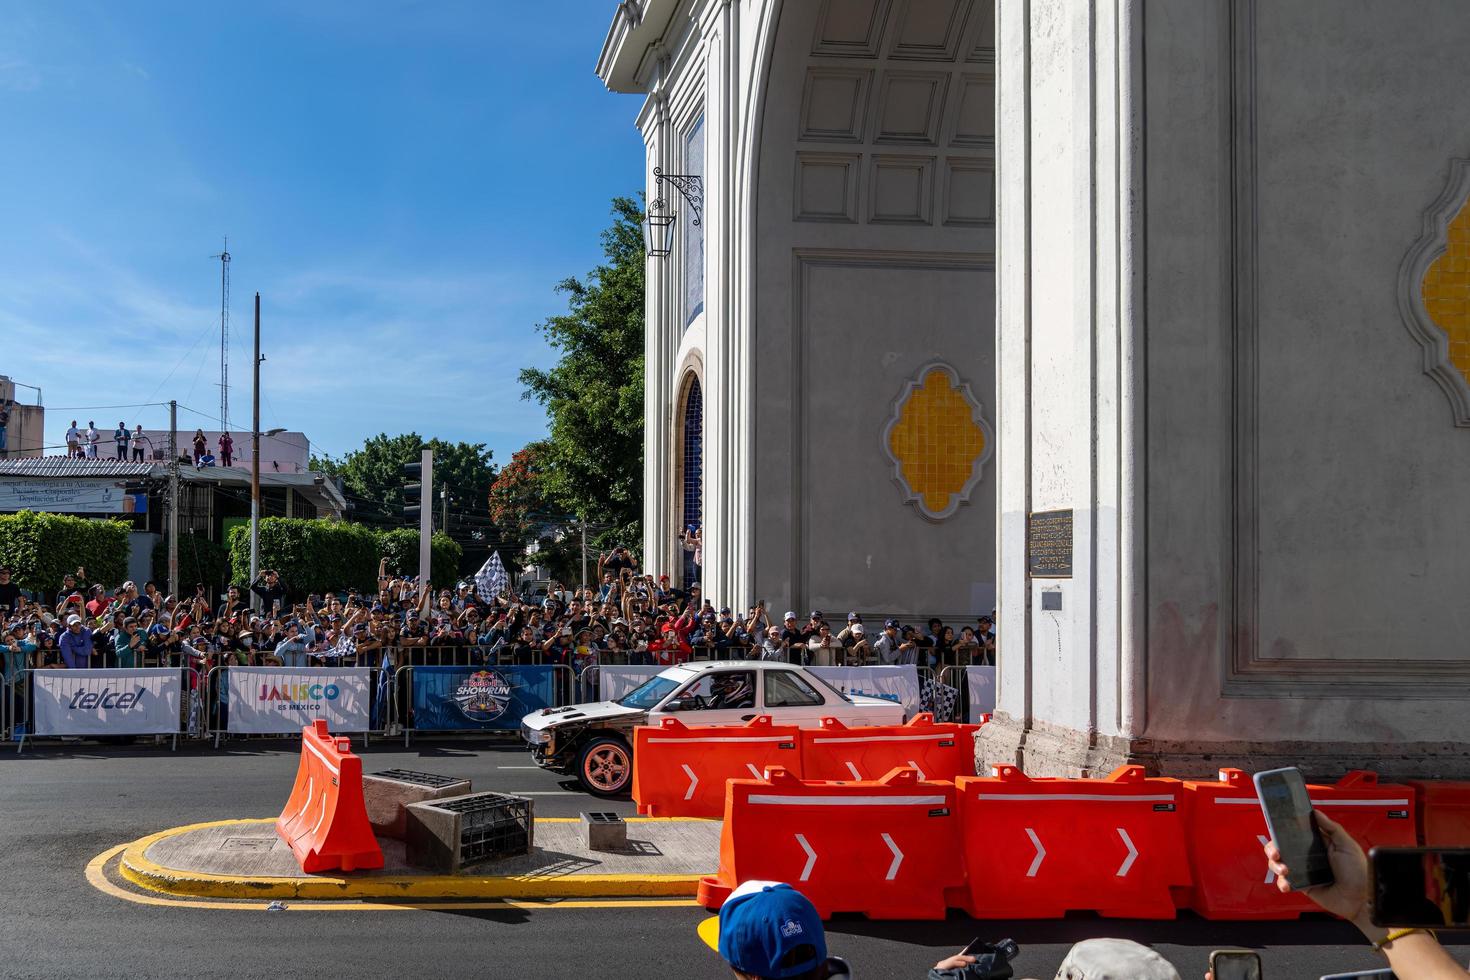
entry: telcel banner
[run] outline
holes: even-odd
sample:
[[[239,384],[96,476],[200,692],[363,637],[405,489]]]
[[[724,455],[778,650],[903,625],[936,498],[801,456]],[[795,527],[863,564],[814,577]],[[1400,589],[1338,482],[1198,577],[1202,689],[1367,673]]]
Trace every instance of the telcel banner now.
[[[844,693],[872,696],[901,703],[905,709],[905,717],[911,717],[923,710],[918,671],[915,665],[903,665],[843,667],[808,667],[809,671],[825,680]]]
[[[302,728],[318,718],[326,720],[331,733],[370,731],[371,668],[312,668],[230,667],[226,672],[228,680],[228,731],[235,733],[299,733]]]
[[[656,665],[605,665],[599,667],[592,676],[598,678],[599,688],[596,697],[601,700],[618,700],[667,668]]]
[[[412,668],[414,719],[414,730],[516,730],[527,713],[554,704],[554,667],[549,665],[507,665],[496,667],[453,666],[416,666]]]
[[[969,666],[966,671],[971,723],[978,723],[980,714],[994,713],[996,702],[996,666]]]
[[[39,670],[33,672],[35,731],[36,735],[124,735],[173,733],[179,731],[182,678],[180,669],[153,669]]]

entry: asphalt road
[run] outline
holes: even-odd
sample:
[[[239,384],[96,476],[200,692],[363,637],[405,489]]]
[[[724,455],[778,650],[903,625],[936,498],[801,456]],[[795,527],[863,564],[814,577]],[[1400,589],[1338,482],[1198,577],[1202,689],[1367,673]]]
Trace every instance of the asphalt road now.
[[[695,908],[288,912],[177,908],[139,905],[99,892],[86,881],[83,869],[92,858],[111,847],[156,831],[192,822],[276,815],[290,787],[299,750],[284,743],[240,742],[220,750],[88,745],[0,751],[0,876],[5,904],[0,916],[0,977],[392,977],[630,978],[717,978],[730,976],[694,932],[707,913]],[[976,937],[1014,937],[1022,948],[1016,975],[1049,979],[1073,942],[1094,936],[1122,936],[1151,944],[1176,965],[1185,980],[1202,977],[1212,948],[1245,947],[1260,951],[1267,979],[1304,978],[1383,965],[1352,928],[1330,921],[1248,924],[1214,923],[1188,918],[1173,922],[1133,922],[1080,917],[1051,922],[977,922],[956,914],[943,923],[899,923],[841,919],[828,924],[829,948],[853,963],[857,977],[922,978],[932,964]],[[367,771],[397,767],[471,777],[476,789],[536,793],[539,816],[572,816],[593,807],[633,814],[630,802],[608,804],[571,791],[558,777],[533,769],[525,753],[514,748],[481,742],[420,742],[411,751],[383,741],[363,750]],[[1470,960],[1470,947],[1455,953]]]

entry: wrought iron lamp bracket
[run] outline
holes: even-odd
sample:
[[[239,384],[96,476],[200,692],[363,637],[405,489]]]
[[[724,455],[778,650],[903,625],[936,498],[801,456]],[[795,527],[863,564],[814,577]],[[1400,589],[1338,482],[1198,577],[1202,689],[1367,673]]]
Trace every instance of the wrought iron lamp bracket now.
[[[660,168],[655,167],[653,172],[655,176],[655,187],[666,180],[677,190],[693,211],[692,225],[701,226],[703,204],[703,181],[700,175],[664,174]]]

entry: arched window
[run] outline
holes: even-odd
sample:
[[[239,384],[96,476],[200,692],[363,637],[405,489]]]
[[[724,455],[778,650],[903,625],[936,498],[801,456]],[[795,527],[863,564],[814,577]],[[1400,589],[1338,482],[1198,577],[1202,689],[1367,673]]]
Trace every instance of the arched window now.
[[[686,391],[683,408],[683,428],[681,450],[680,496],[682,503],[682,515],[681,530],[687,530],[692,526],[702,531],[702,437],[703,412],[702,391],[699,379],[691,375]],[[682,564],[684,586],[700,581],[701,573],[693,551],[684,550]]]

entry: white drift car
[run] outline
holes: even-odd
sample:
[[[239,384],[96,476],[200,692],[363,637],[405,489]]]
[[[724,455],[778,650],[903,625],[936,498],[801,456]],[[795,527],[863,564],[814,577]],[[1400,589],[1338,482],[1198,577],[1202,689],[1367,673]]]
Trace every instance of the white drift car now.
[[[524,717],[521,731],[538,766],[563,774],[575,775],[583,787],[597,796],[615,796],[626,792],[631,785],[633,730],[638,725],[658,725],[663,717],[678,717],[687,725],[740,725],[762,714],[771,716],[774,724],[818,728],[823,717],[834,717],[849,725],[896,725],[904,722],[904,707],[897,702],[869,696],[844,694],[817,676],[796,665],[762,661],[694,662],[667,668],[618,700],[542,709]]]

